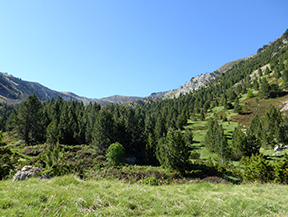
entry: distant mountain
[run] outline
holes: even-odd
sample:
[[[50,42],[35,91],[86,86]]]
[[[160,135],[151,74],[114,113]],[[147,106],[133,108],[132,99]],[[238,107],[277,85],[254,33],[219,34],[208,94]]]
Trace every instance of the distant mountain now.
[[[202,74],[196,77],[194,77],[188,82],[179,88],[168,91],[153,93],[147,97],[122,96],[116,95],[99,99],[92,99],[80,96],[70,92],[59,92],[48,88],[38,83],[34,82],[24,81],[20,79],[6,73],[0,73],[0,103],[15,104],[19,103],[25,100],[27,96],[31,95],[35,92],[39,99],[43,101],[50,100],[53,96],[55,99],[60,96],[67,101],[71,100],[83,101],[84,104],[87,105],[91,102],[95,102],[101,105],[107,105],[113,103],[124,103],[138,101],[149,97],[149,100],[158,99],[176,98],[180,96],[198,89],[204,86],[208,85],[220,76],[221,76],[235,66],[237,67],[238,63],[257,57],[258,54],[264,52],[270,47],[273,46],[275,56],[278,50],[285,45],[285,47],[288,43],[287,37],[288,31],[286,31],[283,36],[277,39],[269,44],[264,46],[258,50],[257,54],[252,55],[244,58],[227,63],[222,66],[214,72],[210,73]]]
[[[56,99],[59,95],[66,101],[72,100],[81,101],[87,106],[90,102],[95,102],[101,105],[107,105],[113,103],[122,103],[138,101],[144,99],[144,97],[124,96],[116,95],[104,98],[98,99],[92,99],[80,96],[70,92],[59,92],[48,88],[38,83],[34,82],[25,81],[20,78],[15,77],[6,73],[0,73],[0,103],[15,104],[20,103],[26,99],[26,97],[34,93],[35,92],[38,98],[43,101],[49,100],[53,97]],[[217,73],[206,73],[193,78],[188,82],[179,88],[168,91],[159,92],[151,94],[148,98],[176,98],[182,95],[198,89],[203,86],[209,85],[208,84],[217,78]],[[242,60],[238,60],[225,64],[216,71],[223,73],[236,64]]]
[[[143,97],[127,96],[114,95],[114,96],[107,97],[105,98],[97,99],[93,99],[89,100],[92,102],[96,102],[96,103],[101,105],[105,105],[113,103],[119,103],[119,104],[127,102],[132,102],[141,100],[145,99]]]
[[[86,106],[90,102],[95,102],[101,105],[105,105],[113,103],[120,103],[136,101],[144,99],[141,97],[137,97],[121,96],[117,95],[105,98],[99,99],[91,99],[84,97],[82,97],[70,92],[59,92],[48,88],[38,83],[34,82],[24,81],[20,79],[6,73],[0,73],[0,103],[15,104],[20,103],[26,99],[26,97],[34,93],[35,92],[38,98],[43,101],[49,100],[53,97],[56,99],[59,95],[66,101],[73,100],[82,101]]]

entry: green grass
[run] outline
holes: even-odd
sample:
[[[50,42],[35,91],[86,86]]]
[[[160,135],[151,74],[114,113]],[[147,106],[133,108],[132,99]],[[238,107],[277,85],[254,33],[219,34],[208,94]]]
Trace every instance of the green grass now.
[[[74,176],[66,176],[62,177],[57,177],[50,180],[31,179],[19,182],[5,181],[0,181],[0,210],[1,216],[138,216],[237,216],[288,216],[288,196],[287,194],[288,186],[267,184],[263,185],[258,184],[242,185],[219,184],[205,183],[191,183],[180,185],[158,186],[154,186],[135,184],[126,184],[122,182],[114,180],[83,181]]]
[[[201,157],[201,159],[207,159],[210,157],[217,157],[217,154],[209,152],[204,146],[205,142],[205,137],[207,132],[207,128],[208,118],[213,117],[213,114],[217,114],[222,113],[229,119],[231,116],[236,114],[231,110],[225,111],[223,106],[221,106],[213,108],[212,112],[208,113],[205,120],[203,121],[196,121],[188,120],[188,125],[184,128],[187,129],[191,129],[193,130],[194,142],[191,147],[199,151],[200,151]],[[227,136],[228,140],[230,140],[233,132],[235,128],[235,127],[239,126],[237,122],[228,121],[222,122],[224,121],[219,120],[219,123],[221,123],[223,127],[224,131]]]

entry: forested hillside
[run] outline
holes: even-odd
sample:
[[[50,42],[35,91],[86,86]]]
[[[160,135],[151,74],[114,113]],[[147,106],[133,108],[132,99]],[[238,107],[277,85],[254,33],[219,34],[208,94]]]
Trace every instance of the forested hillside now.
[[[5,147],[1,148],[1,152],[6,153],[5,158],[1,156],[0,165],[8,164],[4,168],[0,178],[5,178],[17,165],[14,160],[21,158],[21,164],[36,165],[45,169],[46,173],[53,175],[60,175],[75,172],[80,173],[83,177],[93,173],[107,176],[108,172],[103,173],[103,168],[124,163],[141,165],[160,166],[171,170],[178,176],[203,178],[207,176],[215,175],[241,181],[248,181],[255,180],[288,183],[288,157],[280,155],[281,161],[273,161],[268,152],[276,146],[284,148],[284,144],[288,142],[288,118],[279,109],[283,107],[283,102],[287,101],[288,69],[288,29],[279,39],[259,49],[256,55],[235,62],[224,70],[215,71],[208,85],[186,94],[179,94],[179,98],[152,100],[148,98],[129,104],[114,104],[103,106],[92,102],[87,106],[82,102],[72,100],[67,102],[59,96],[43,102],[34,94],[28,96],[26,101],[15,107],[4,104],[1,110],[0,126],[4,136]],[[123,178],[125,171],[121,176],[118,172],[116,177]],[[257,167],[260,163],[264,167]]]

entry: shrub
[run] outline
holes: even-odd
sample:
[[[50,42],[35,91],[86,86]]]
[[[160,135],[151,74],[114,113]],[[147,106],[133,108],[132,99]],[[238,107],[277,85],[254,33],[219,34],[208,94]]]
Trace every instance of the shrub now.
[[[12,171],[15,169],[14,165],[17,161],[18,163],[18,155],[13,153],[9,148],[5,147],[0,147],[0,180],[4,179],[5,178],[9,175],[10,171]]]
[[[255,96],[254,95],[252,91],[251,90],[247,92],[247,98],[251,98]]]
[[[287,184],[288,182],[288,155],[285,154],[284,158],[280,161],[278,162],[274,165],[275,177],[274,182],[278,183]]]
[[[250,157],[243,157],[241,161],[243,165],[244,170],[242,175],[243,177],[243,181],[245,182],[258,181],[262,183],[269,182],[273,180],[273,168],[270,164],[270,163],[265,160],[262,154],[258,155],[253,155]]]
[[[119,143],[118,142],[111,144],[107,150],[106,158],[110,165],[111,164],[118,165],[124,161],[125,154],[125,150],[123,146]]]
[[[200,152],[199,152],[195,150],[194,150],[190,152],[190,158],[193,159],[199,159],[200,157]]]

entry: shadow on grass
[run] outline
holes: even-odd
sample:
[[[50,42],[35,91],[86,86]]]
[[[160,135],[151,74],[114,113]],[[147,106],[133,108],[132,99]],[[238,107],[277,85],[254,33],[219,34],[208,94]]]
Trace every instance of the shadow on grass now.
[[[249,111],[242,111],[238,113],[240,114],[238,115],[249,115],[253,113]]]

